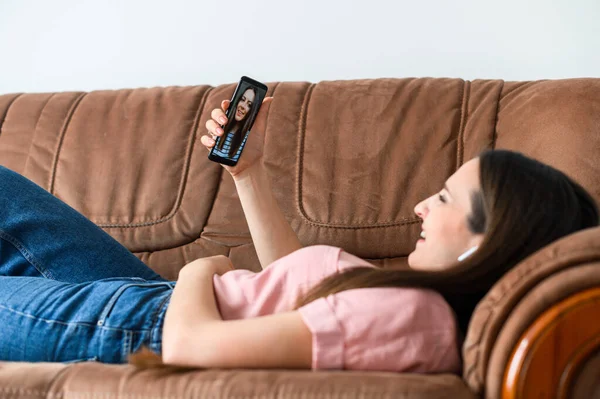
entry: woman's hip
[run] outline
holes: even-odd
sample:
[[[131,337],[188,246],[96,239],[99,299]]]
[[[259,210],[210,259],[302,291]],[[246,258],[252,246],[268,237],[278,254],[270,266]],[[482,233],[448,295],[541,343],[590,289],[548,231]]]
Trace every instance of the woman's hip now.
[[[23,277],[0,277],[0,335],[0,360],[38,361],[58,361],[65,362],[87,360],[95,360],[112,363],[125,362],[128,354],[145,345],[159,352],[162,339],[162,322],[174,283],[150,282],[135,278],[117,278],[79,284],[64,283],[41,278]]]

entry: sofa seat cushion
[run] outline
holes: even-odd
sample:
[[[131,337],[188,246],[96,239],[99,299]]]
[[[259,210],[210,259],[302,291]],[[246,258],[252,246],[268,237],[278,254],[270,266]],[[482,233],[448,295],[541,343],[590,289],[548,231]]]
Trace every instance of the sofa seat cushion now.
[[[219,398],[245,398],[308,397],[312,398],[365,397],[424,398],[430,399],[451,397],[458,399],[475,397],[459,377],[451,374],[429,375],[388,373],[287,371],[263,370],[187,370],[168,368],[140,370],[130,365],[107,365],[94,362],[67,365],[36,363],[0,363],[0,387],[13,398],[67,397],[71,399],[98,397],[105,399],[122,397],[126,394],[137,399],[154,399],[163,398],[176,399],[204,397]]]
[[[39,363],[15,362],[4,362],[0,361],[0,398],[17,398],[22,399],[37,398],[39,399],[49,397],[47,394],[51,387],[53,382],[58,376],[62,372],[68,369],[71,365],[62,363]]]

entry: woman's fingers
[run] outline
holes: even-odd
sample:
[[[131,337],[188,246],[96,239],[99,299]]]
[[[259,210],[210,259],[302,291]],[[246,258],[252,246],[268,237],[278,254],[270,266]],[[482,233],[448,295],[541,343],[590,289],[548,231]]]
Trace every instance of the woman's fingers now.
[[[224,125],[227,121],[227,119],[225,113],[220,109],[214,109],[211,113],[211,118],[215,121],[222,125]]]
[[[224,132],[221,126],[227,123],[227,119],[225,113],[228,108],[230,104],[230,100],[223,100],[221,103],[221,109],[214,109],[211,113],[211,119],[208,120],[205,125],[208,131],[209,135],[203,135],[200,139],[201,143],[205,146],[210,150],[215,144],[215,136],[221,136]]]
[[[208,131],[213,135],[219,136],[223,134],[224,131],[218,123],[211,119],[207,121],[205,125]]]
[[[210,150],[214,147],[215,143],[215,140],[209,136],[207,135],[202,135],[200,139],[201,143],[209,150]]]
[[[209,135],[203,135],[200,139],[202,144],[209,150],[213,148],[216,142],[215,139],[216,137],[221,135],[223,131],[219,124],[211,119],[205,123]]]

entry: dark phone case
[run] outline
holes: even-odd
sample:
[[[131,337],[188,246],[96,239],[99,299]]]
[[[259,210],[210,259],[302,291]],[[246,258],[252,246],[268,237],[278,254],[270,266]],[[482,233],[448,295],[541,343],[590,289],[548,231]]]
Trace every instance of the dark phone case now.
[[[258,99],[260,100],[256,114],[258,114],[264,98],[268,89],[266,85],[253,79],[246,76],[242,76],[231,98],[231,103],[235,99],[242,86],[243,81],[244,82],[259,89],[264,90],[264,94],[262,98]],[[214,146],[211,150],[208,156],[209,160],[230,166],[235,166],[239,159],[237,160],[225,157],[222,157],[214,154],[214,150],[219,142],[217,141]],[[229,120],[234,107],[230,106],[226,112],[226,116],[228,120]],[[240,152],[240,158],[243,151],[245,144],[242,144]],[[252,124],[248,127],[251,129],[254,123],[252,120]],[[245,133],[249,135],[249,132]],[[221,126],[223,129],[224,125]],[[223,138],[224,136],[219,137]]]

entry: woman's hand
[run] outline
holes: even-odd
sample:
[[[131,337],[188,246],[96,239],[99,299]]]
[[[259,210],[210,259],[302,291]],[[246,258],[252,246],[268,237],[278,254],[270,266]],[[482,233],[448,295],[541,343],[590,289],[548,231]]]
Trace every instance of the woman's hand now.
[[[185,265],[180,274],[185,272],[187,274],[192,273],[196,274],[201,273],[206,273],[212,276],[213,274],[222,275],[230,271],[235,270],[231,261],[227,256],[221,255],[214,256],[197,259]]]
[[[224,168],[234,177],[262,159],[267,116],[273,97],[266,97],[263,101],[238,162],[235,166],[231,166],[223,165]],[[216,108],[211,113],[211,118],[205,123],[208,130],[208,135],[201,136],[201,143],[206,146],[209,151],[215,146],[215,137],[221,136],[225,133],[221,126],[227,122],[225,112],[230,105],[230,100],[224,100],[221,104],[221,109]]]

